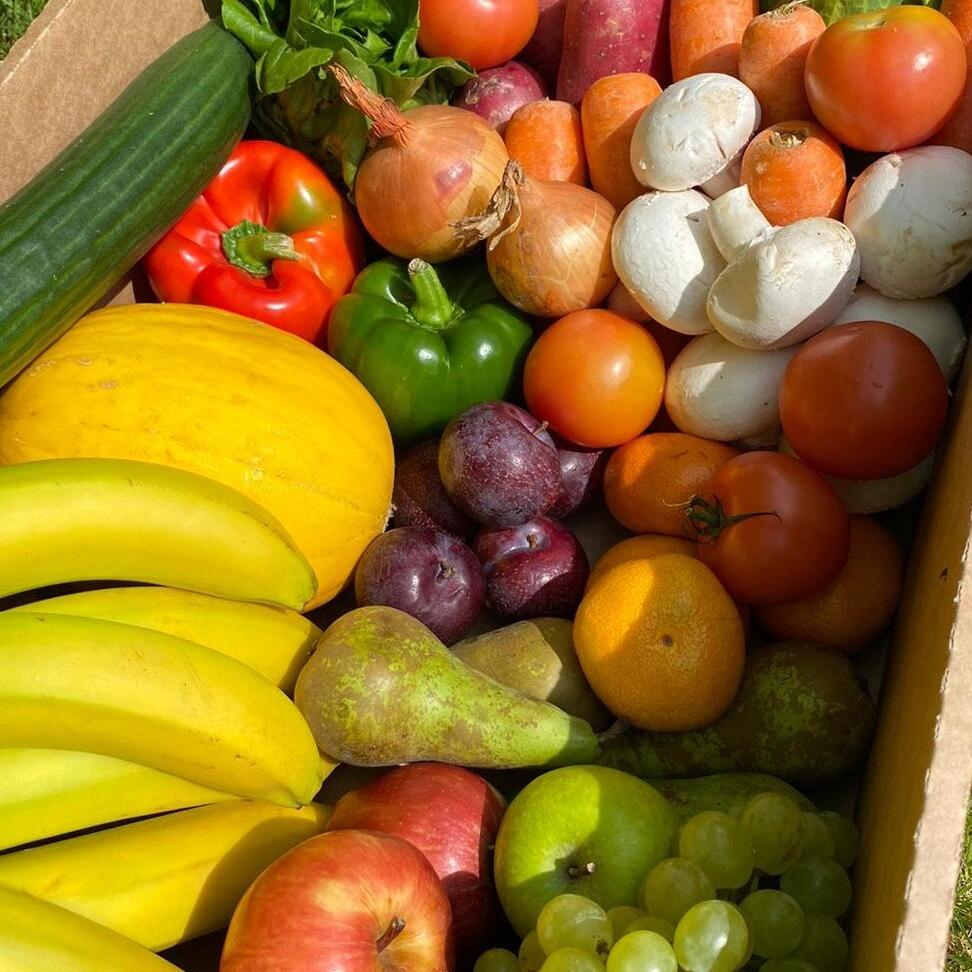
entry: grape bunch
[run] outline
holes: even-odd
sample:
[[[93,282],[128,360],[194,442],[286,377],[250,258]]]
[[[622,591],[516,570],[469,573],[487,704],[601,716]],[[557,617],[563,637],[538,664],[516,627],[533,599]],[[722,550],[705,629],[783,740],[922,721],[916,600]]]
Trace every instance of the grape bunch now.
[[[671,857],[660,862],[643,879],[638,902],[605,910],[598,903],[577,894],[562,894],[550,900],[540,912],[535,929],[523,939],[518,955],[504,949],[493,949],[480,955],[473,972],[734,972],[758,968],[762,972],[844,972],[848,959],[848,941],[839,922],[851,904],[851,884],[847,872],[857,853],[857,833],[852,821],[834,812],[807,813],[785,794],[765,793],[753,797],[733,814],[716,811],[701,812],[684,823],[674,838]]]

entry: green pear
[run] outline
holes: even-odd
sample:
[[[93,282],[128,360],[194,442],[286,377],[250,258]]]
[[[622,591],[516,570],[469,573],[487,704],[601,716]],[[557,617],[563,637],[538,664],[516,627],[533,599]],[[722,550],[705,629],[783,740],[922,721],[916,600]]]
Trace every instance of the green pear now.
[[[731,814],[740,812],[749,799],[760,794],[770,792],[787,796],[804,811],[816,811],[815,805],[797,789],[780,779],[761,773],[732,772],[682,779],[654,779],[649,781],[669,802],[682,820],[686,820],[700,813],[713,810]]]
[[[531,699],[464,664],[418,620],[391,607],[369,606],[352,611],[333,622],[318,640],[318,647],[298,677],[294,699],[309,724],[320,748],[336,759],[358,766],[382,766],[429,760],[480,768],[504,769],[531,766],[556,766],[594,761],[599,747],[591,726],[548,703]]]
[[[532,698],[552,703],[568,713],[586,721],[597,731],[605,730],[614,720],[612,715],[596,696],[586,680],[574,650],[572,621],[558,618],[539,618],[518,622],[462,641],[452,647],[454,654],[471,667]]]
[[[599,763],[631,772],[645,779],[692,776],[735,771],[758,772],[777,776],[797,786],[814,786],[838,781],[860,765],[867,751],[875,720],[875,706],[847,657],[831,649],[797,641],[762,647],[749,655],[739,691],[729,710],[708,727],[694,731],[665,733],[630,730],[619,734],[605,744]]]

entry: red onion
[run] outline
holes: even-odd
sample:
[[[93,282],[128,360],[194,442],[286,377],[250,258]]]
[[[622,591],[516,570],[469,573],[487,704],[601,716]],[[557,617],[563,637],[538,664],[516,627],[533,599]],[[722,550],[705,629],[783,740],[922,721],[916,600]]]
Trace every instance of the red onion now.
[[[515,61],[510,61],[505,64],[481,71],[454,96],[453,105],[470,110],[481,117],[502,134],[509,119],[516,110],[523,105],[545,98],[547,91],[543,81],[533,69]]]

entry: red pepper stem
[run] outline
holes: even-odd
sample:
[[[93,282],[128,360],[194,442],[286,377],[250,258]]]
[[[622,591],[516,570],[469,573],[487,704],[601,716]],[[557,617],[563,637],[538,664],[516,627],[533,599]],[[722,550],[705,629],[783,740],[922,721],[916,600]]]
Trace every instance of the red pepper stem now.
[[[431,330],[439,330],[446,326],[452,318],[455,309],[434,268],[421,259],[413,259],[408,266],[408,272],[416,298],[410,310],[413,317],[423,326]]]
[[[248,220],[244,220],[223,232],[221,239],[224,255],[229,263],[255,276],[264,277],[269,274],[271,262],[278,259],[297,260],[301,257],[294,247],[292,238],[287,234],[270,231],[260,224]]]

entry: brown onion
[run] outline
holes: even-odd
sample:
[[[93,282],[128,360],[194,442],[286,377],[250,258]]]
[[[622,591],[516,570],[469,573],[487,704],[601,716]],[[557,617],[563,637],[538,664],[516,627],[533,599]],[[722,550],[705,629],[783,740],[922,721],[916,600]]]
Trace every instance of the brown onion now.
[[[354,187],[355,204],[365,228],[382,247],[401,258],[438,262],[459,256],[476,244],[456,232],[453,223],[482,213],[500,183],[508,157],[502,138],[488,123],[474,113],[451,106],[431,105],[400,111],[394,102],[379,97],[337,64],[329,66],[346,101],[366,115],[372,122],[372,138],[378,139],[360,164]]]
[[[464,221],[460,228],[469,239],[489,239],[487,262],[492,280],[505,299],[522,311],[540,317],[556,317],[601,304],[618,281],[611,255],[611,234],[616,211],[608,201],[591,190],[570,182],[542,182],[526,176],[518,163],[511,161],[485,215]]]

